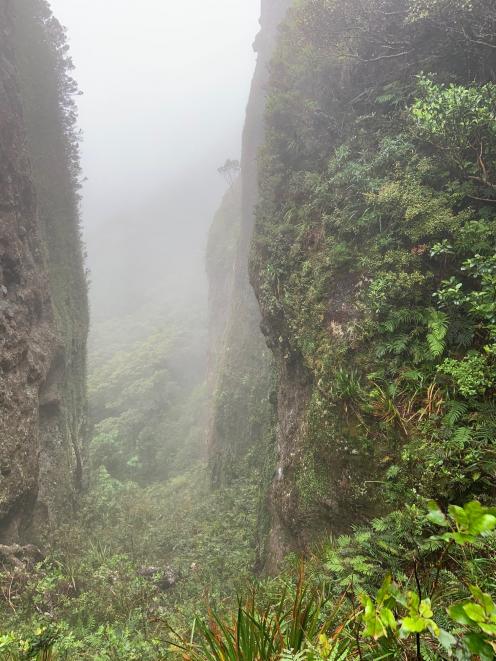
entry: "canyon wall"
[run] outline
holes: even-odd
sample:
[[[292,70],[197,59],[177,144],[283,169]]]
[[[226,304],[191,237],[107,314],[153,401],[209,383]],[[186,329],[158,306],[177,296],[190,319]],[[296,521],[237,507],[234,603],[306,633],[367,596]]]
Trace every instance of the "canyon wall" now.
[[[14,3],[3,0],[0,4],[0,123],[1,158],[0,195],[0,331],[1,353],[0,390],[0,542],[35,539],[43,528],[71,514],[84,480],[85,366],[88,307],[79,224],[77,187],[78,159],[74,129],[74,106],[67,102],[75,90],[67,74],[68,64],[64,33],[45,2],[22,0]]]
[[[214,485],[219,486],[229,481],[241,473],[250,474],[261,482],[261,494],[258,551],[260,567],[265,563],[265,544],[270,523],[267,491],[274,469],[275,384],[272,357],[260,329],[261,316],[248,276],[248,260],[254,223],[254,213],[258,198],[258,151],[263,141],[266,88],[269,76],[269,65],[277,37],[277,29],[290,3],[286,0],[263,0],[261,11],[261,30],[254,44],[258,56],[248,104],[242,144],[241,171],[238,179],[227,193],[211,229],[207,257],[207,265],[210,287],[210,388],[214,393],[211,409],[208,442],[212,478]]]

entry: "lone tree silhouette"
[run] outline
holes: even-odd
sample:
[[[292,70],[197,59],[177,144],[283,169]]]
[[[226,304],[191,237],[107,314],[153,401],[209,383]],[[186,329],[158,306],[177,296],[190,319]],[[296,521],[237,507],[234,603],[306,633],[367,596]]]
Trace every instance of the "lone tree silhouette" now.
[[[238,174],[240,170],[240,162],[237,160],[227,159],[224,165],[218,168],[218,173],[222,175],[231,186],[232,184]]]

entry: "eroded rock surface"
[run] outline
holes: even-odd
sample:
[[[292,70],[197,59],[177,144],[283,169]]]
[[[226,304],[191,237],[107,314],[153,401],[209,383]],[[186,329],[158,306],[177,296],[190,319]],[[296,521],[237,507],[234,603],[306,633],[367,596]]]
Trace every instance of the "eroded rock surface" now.
[[[21,527],[28,524],[24,515],[29,511],[36,500],[38,490],[40,394],[48,374],[55,343],[47,274],[44,262],[40,237],[35,193],[27,150],[22,108],[17,81],[17,74],[12,47],[12,26],[8,2],[1,0],[0,5],[0,283],[1,291],[0,310],[0,540],[13,540],[19,537]]]
[[[0,0],[0,543],[11,543],[30,539],[42,524],[55,521],[60,511],[73,504],[73,495],[81,481],[81,454],[82,438],[76,431],[81,428],[82,408],[63,400],[67,382],[72,371],[81,368],[66,358],[71,355],[73,342],[60,333],[60,311],[55,310],[52,292],[51,274],[53,263],[40,219],[38,197],[32,167],[16,51],[23,46],[15,41],[14,13],[19,8],[8,0]],[[78,345],[78,352],[84,352],[84,341]],[[66,318],[66,326],[71,327],[71,320]]]

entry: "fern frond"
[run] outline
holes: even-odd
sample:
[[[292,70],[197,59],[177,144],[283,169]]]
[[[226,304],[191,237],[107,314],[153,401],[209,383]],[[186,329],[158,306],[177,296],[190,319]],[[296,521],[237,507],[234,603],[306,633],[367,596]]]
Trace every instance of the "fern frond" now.
[[[427,341],[431,355],[435,358],[441,356],[444,352],[446,344],[446,338],[449,327],[449,317],[443,312],[435,310],[430,310],[428,314],[427,323],[428,328]]]
[[[388,522],[384,519],[382,519],[378,518],[380,519],[375,519],[371,521],[371,526],[374,531],[378,533],[385,532],[388,528]]]
[[[450,427],[454,427],[468,412],[468,407],[466,403],[454,400],[446,401],[445,408],[446,406],[446,411],[445,415],[443,419],[444,424]]]
[[[467,427],[459,427],[454,433],[450,441],[450,445],[456,449],[463,450],[466,445],[472,440],[472,430]]]
[[[388,319],[380,325],[381,332],[389,333],[391,334],[396,332],[401,327],[413,325],[425,325],[426,321],[425,314],[425,310],[421,309],[406,309],[401,309],[391,312]]]
[[[472,432],[473,437],[480,443],[485,445],[494,444],[496,441],[496,424],[489,421],[485,421]]]

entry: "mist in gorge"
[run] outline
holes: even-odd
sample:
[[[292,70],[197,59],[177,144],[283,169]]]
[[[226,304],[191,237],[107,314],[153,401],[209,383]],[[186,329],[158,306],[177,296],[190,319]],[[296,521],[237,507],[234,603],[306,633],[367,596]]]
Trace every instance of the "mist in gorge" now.
[[[255,563],[256,481],[240,478],[221,492],[212,491],[207,446],[218,349],[209,338],[209,323],[218,313],[207,305],[216,296],[207,277],[215,253],[225,265],[227,307],[242,221],[237,197],[223,234],[212,241],[212,221],[239,174],[243,125],[257,57],[252,45],[260,28],[259,2],[174,2],[151,0],[144,3],[20,0],[14,4],[2,0],[0,22],[2,33],[2,153],[6,154],[3,197],[21,223],[18,231],[5,233],[6,249],[2,253],[4,350],[14,357],[2,382],[5,407],[1,468],[0,553],[2,587],[10,575],[8,632],[0,625],[0,654],[53,653],[77,658],[160,658],[163,642],[117,628],[138,616],[142,623],[168,609],[181,628],[180,604],[190,609],[210,583],[219,594],[228,594]],[[30,592],[25,579],[44,593],[31,615],[20,605]],[[69,564],[78,576],[67,590],[62,587]],[[79,629],[72,644],[60,627]],[[105,586],[114,577],[120,586],[108,592]],[[53,588],[40,588],[43,581],[53,581]],[[121,588],[131,591],[121,602]],[[233,558],[224,557],[230,544]]]
[[[94,321],[131,312],[150,302],[169,304],[169,296],[177,300],[196,296],[195,304],[205,306],[206,297],[204,257],[208,227],[227,184],[216,170],[228,158],[239,159],[243,119],[256,56],[251,46],[258,29],[259,8],[257,0],[247,2],[220,0],[209,5],[197,0],[182,2],[147,0],[138,7],[133,3],[119,2],[92,3],[73,0],[57,0],[51,4],[55,14],[68,29],[76,79],[83,94],[78,100],[82,136],[82,166],[86,181],[83,188],[82,215],[91,281],[91,306]]]
[[[492,661],[496,656],[496,8],[491,0],[0,0],[0,661],[153,661],[178,658],[184,661]]]
[[[212,219],[229,182],[218,169],[228,160],[239,160],[243,119],[256,57],[251,46],[258,28],[259,3],[219,2],[208,8],[198,2],[181,3],[148,1],[137,10],[131,3],[108,3],[94,10],[87,4],[65,1],[53,3],[53,10],[68,29],[76,77],[83,93],[77,98],[82,133],[81,160],[85,179],[82,189],[82,219],[90,282],[89,389],[90,462],[120,479],[165,480],[173,470],[176,454],[185,454],[182,465],[206,455],[207,395],[205,388],[207,361],[207,308],[208,296],[206,262],[207,236]],[[116,388],[130,394],[114,401]],[[148,345],[150,355],[142,355]]]

